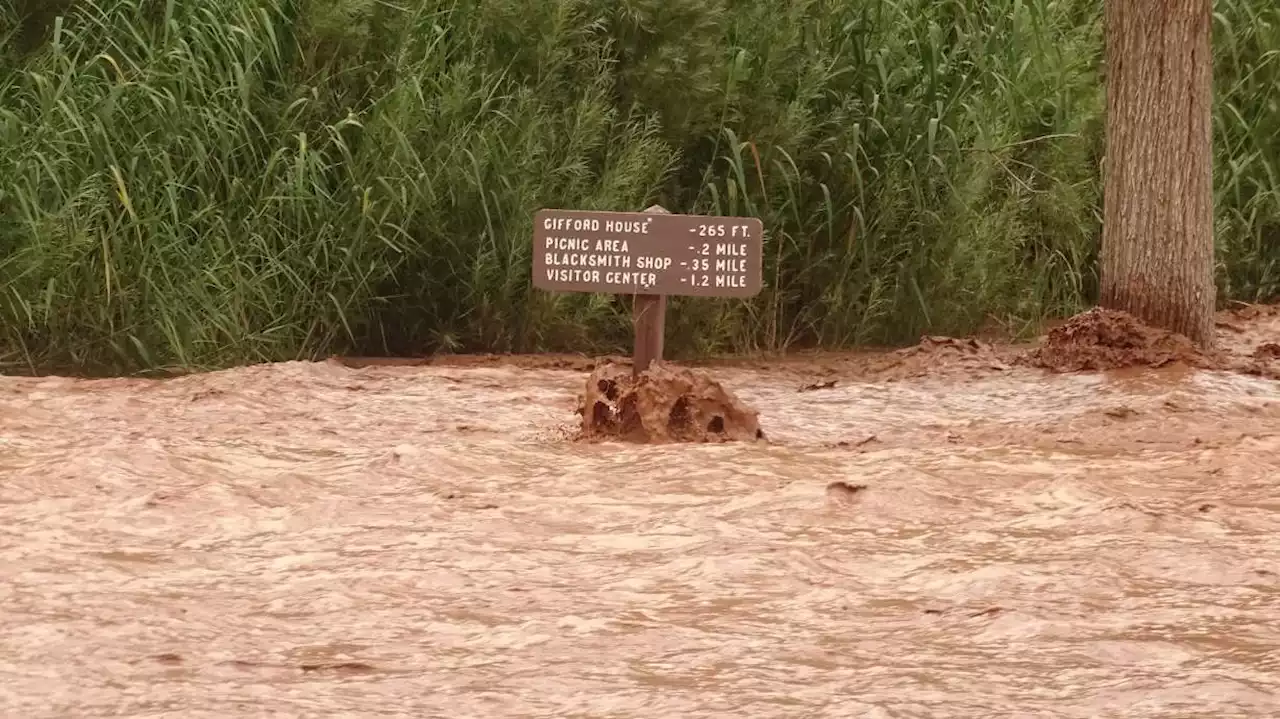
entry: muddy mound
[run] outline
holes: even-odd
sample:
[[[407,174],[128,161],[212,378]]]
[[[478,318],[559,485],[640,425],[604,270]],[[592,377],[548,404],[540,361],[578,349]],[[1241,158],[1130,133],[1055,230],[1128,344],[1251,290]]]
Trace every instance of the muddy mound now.
[[[1274,380],[1280,380],[1280,343],[1272,342],[1263,342],[1255,347],[1253,351],[1249,356],[1236,359],[1232,364],[1231,368],[1242,373]]]
[[[1042,345],[1023,356],[1022,363],[1058,372],[1095,371],[1134,367],[1160,367],[1175,363],[1181,363],[1198,367],[1210,367],[1216,365],[1211,359],[1199,351],[1189,339],[1182,335],[1150,327],[1124,312],[1100,308],[1095,308],[1075,316],[1051,331]]]
[[[923,336],[917,345],[896,351],[893,355],[893,360],[902,368],[909,373],[913,370],[923,371],[929,368],[983,370],[1007,370],[1007,365],[997,354],[990,344],[971,338],[955,338],[943,336]]]
[[[886,356],[870,362],[858,374],[867,379],[894,381],[936,375],[972,375],[1007,370],[1009,366],[992,345],[976,339],[925,335],[917,345],[893,351]]]
[[[614,438],[638,442],[688,442],[753,440],[765,437],[759,427],[757,411],[745,405],[732,393],[702,371],[657,363],[633,380],[630,368],[610,363],[596,368],[589,377],[579,408],[582,418],[582,439]]]

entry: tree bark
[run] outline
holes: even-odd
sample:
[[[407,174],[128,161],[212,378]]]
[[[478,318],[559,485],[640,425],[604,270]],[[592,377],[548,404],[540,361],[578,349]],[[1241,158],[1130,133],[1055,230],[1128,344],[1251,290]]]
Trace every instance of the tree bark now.
[[[1213,346],[1215,304],[1211,125],[1212,81],[1211,34],[1212,0],[1106,0],[1107,106],[1103,236],[1101,250],[1101,306],[1128,312],[1149,325],[1184,334],[1202,347]]]

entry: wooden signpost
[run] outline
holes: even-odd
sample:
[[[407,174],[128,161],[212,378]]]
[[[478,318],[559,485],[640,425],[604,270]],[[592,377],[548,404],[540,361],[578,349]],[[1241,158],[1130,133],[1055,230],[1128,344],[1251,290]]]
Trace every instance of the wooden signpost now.
[[[672,214],[656,205],[643,212],[615,212],[543,210],[534,215],[533,286],[544,290],[632,295],[635,332],[633,373],[638,375],[663,356],[666,298],[670,295],[713,297],[753,297],[762,287],[763,226],[758,218],[689,215]]]

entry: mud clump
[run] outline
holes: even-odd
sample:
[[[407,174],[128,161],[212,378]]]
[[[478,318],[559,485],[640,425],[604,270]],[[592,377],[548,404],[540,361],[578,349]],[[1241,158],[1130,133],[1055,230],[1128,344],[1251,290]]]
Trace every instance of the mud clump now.
[[[1280,344],[1273,342],[1266,342],[1257,346],[1254,351],[1253,357],[1260,360],[1271,360],[1280,359]]]
[[[1273,380],[1280,380],[1280,344],[1272,342],[1266,342],[1257,346],[1249,357],[1241,359],[1235,363],[1234,369],[1245,374]]]
[[[1049,333],[1044,343],[1021,358],[1021,363],[1061,373],[1084,371],[1101,371],[1134,367],[1161,367],[1176,363],[1203,368],[1212,368],[1220,364],[1204,354],[1185,336],[1147,326],[1125,312],[1095,308],[1075,316]]]
[[[597,367],[589,377],[579,406],[582,422],[580,437],[585,440],[610,438],[642,443],[747,441],[765,438],[758,421],[758,412],[745,404],[705,372],[686,368],[679,368],[657,363],[634,379],[629,367],[610,363]]]

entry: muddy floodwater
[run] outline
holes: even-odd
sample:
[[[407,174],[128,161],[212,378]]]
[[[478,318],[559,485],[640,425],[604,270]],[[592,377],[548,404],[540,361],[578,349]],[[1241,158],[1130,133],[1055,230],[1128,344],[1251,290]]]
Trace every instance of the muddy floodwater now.
[[[510,362],[355,367],[337,362],[266,365],[164,380],[0,377],[0,715],[7,717],[405,716],[410,717],[1266,717],[1280,713],[1280,383],[1244,374],[1177,367],[1056,375],[997,362],[899,375],[842,373],[841,364],[790,362],[714,366],[714,375],[759,411],[765,442],[649,446],[573,440],[576,399],[587,374],[581,366]]]

